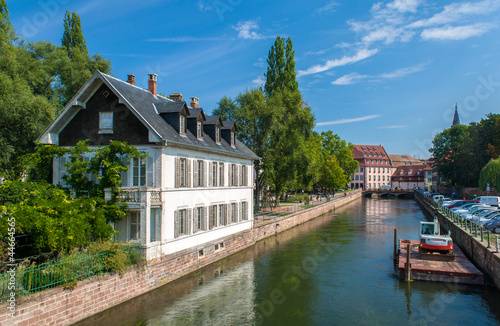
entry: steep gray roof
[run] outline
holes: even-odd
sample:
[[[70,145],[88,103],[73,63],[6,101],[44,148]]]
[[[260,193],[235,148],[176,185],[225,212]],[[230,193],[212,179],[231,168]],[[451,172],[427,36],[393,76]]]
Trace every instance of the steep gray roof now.
[[[147,125],[149,125],[158,135],[162,140],[173,145],[185,146],[197,148],[201,150],[210,150],[232,155],[244,156],[251,159],[258,159],[258,156],[237,139],[235,147],[231,147],[224,139],[220,144],[216,144],[214,140],[204,133],[203,138],[199,139],[189,131],[183,137],[159,115],[162,113],[174,113],[179,112],[185,108],[189,114],[199,114],[202,109],[196,109],[188,108],[185,102],[176,102],[159,95],[155,96],[149,91],[133,85],[108,75],[98,72],[102,76],[103,80],[108,82],[112,88],[117,91],[117,95],[127,102],[131,106]],[[205,116],[209,125],[211,121],[216,121],[218,117]],[[223,122],[224,126],[228,125],[233,126],[235,122]]]

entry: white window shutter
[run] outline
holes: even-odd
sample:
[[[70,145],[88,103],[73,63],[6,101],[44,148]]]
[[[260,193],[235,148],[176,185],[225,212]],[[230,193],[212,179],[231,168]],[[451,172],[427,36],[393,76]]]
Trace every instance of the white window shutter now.
[[[208,186],[211,187],[213,186],[213,179],[212,181],[213,175],[213,168],[214,162],[210,162],[209,165],[209,173]]]
[[[224,204],[224,225],[228,225],[229,224],[228,221],[228,204]]]
[[[207,177],[208,163],[209,162],[205,161],[203,163],[203,185],[201,186],[206,187],[207,187]]]
[[[186,230],[185,234],[188,235],[192,233],[191,231],[192,217],[192,209],[187,209],[186,226]]]
[[[190,188],[191,186],[191,161],[190,159],[186,159],[187,169],[186,183],[186,187]]]
[[[176,157],[175,160],[175,188],[178,188],[180,185],[180,158]]]
[[[180,230],[179,216],[179,212],[177,209],[174,213],[174,237],[177,238],[179,236]]]
[[[197,187],[199,186],[198,181],[198,160],[194,160],[193,173],[193,187]]]
[[[203,208],[203,220],[202,227],[203,225],[203,230],[207,230],[207,228],[208,222],[207,224],[208,216],[208,210],[206,206],[204,207]]]

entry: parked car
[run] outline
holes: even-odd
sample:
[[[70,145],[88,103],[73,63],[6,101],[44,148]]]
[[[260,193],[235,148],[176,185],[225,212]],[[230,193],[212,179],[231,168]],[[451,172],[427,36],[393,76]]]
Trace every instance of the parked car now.
[[[457,202],[459,200],[452,200],[444,202],[443,202],[442,206],[444,207],[448,207],[449,209],[449,205],[450,206]]]
[[[481,204],[467,204],[453,209],[451,210],[460,215],[461,215],[464,213],[472,213],[476,211],[477,209],[489,207],[487,205]]]
[[[475,203],[480,203],[480,201],[478,200],[459,200],[452,204],[453,205],[448,206],[448,209],[452,209],[453,208],[462,206],[466,204]]]
[[[495,233],[500,234],[500,219],[498,216],[497,218],[493,218],[489,221],[484,224],[484,228],[493,233]]]
[[[468,219],[477,219],[478,216],[482,216],[489,213],[493,212],[497,212],[497,210],[490,209],[492,208],[487,206],[486,206],[484,207],[479,207],[481,208],[474,210],[476,211],[472,211],[465,213],[460,214],[460,216],[461,216]]]
[[[499,207],[500,199],[500,197],[496,196],[481,196],[474,199],[482,201],[480,202],[491,206]]]
[[[473,216],[472,220],[477,222],[483,225],[488,222],[499,217],[500,215],[500,211],[496,210],[497,211],[492,211],[488,213],[481,216]]]

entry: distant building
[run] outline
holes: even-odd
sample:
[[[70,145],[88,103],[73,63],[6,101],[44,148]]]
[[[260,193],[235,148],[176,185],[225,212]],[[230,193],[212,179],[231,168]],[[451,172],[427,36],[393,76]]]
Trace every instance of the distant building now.
[[[352,178],[351,185],[351,189],[355,189],[360,188],[365,190],[368,189],[377,189],[384,185],[390,185],[390,181],[393,169],[390,158],[382,145],[354,145],[352,152],[354,156],[354,159],[358,161],[359,166],[355,174],[350,177]]]
[[[392,166],[396,168],[400,166],[409,165],[421,165],[426,163],[426,160],[418,159],[415,158],[409,155],[403,155],[389,154],[392,164]]]
[[[457,108],[457,103],[455,106],[455,109],[453,121],[451,127],[453,127],[457,125],[460,125],[460,121]]]
[[[426,177],[430,176],[428,172],[429,170],[432,176],[432,169],[429,164],[421,165],[404,165],[397,167],[391,179],[391,188],[411,189],[418,188],[424,189],[428,181]]]

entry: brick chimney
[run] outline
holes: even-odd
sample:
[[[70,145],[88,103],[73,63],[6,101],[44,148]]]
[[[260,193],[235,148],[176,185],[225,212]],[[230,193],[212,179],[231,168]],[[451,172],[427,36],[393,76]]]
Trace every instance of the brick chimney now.
[[[190,106],[193,108],[199,108],[199,98],[195,97],[191,97],[191,101]]]
[[[127,82],[132,85],[136,85],[135,80],[135,75],[133,74],[128,74],[128,78]]]
[[[180,102],[183,101],[183,95],[180,93],[171,93],[170,95],[170,99],[174,101]]]
[[[148,74],[149,78],[148,79],[148,88],[151,93],[156,96],[157,94],[157,75],[155,74]]]

